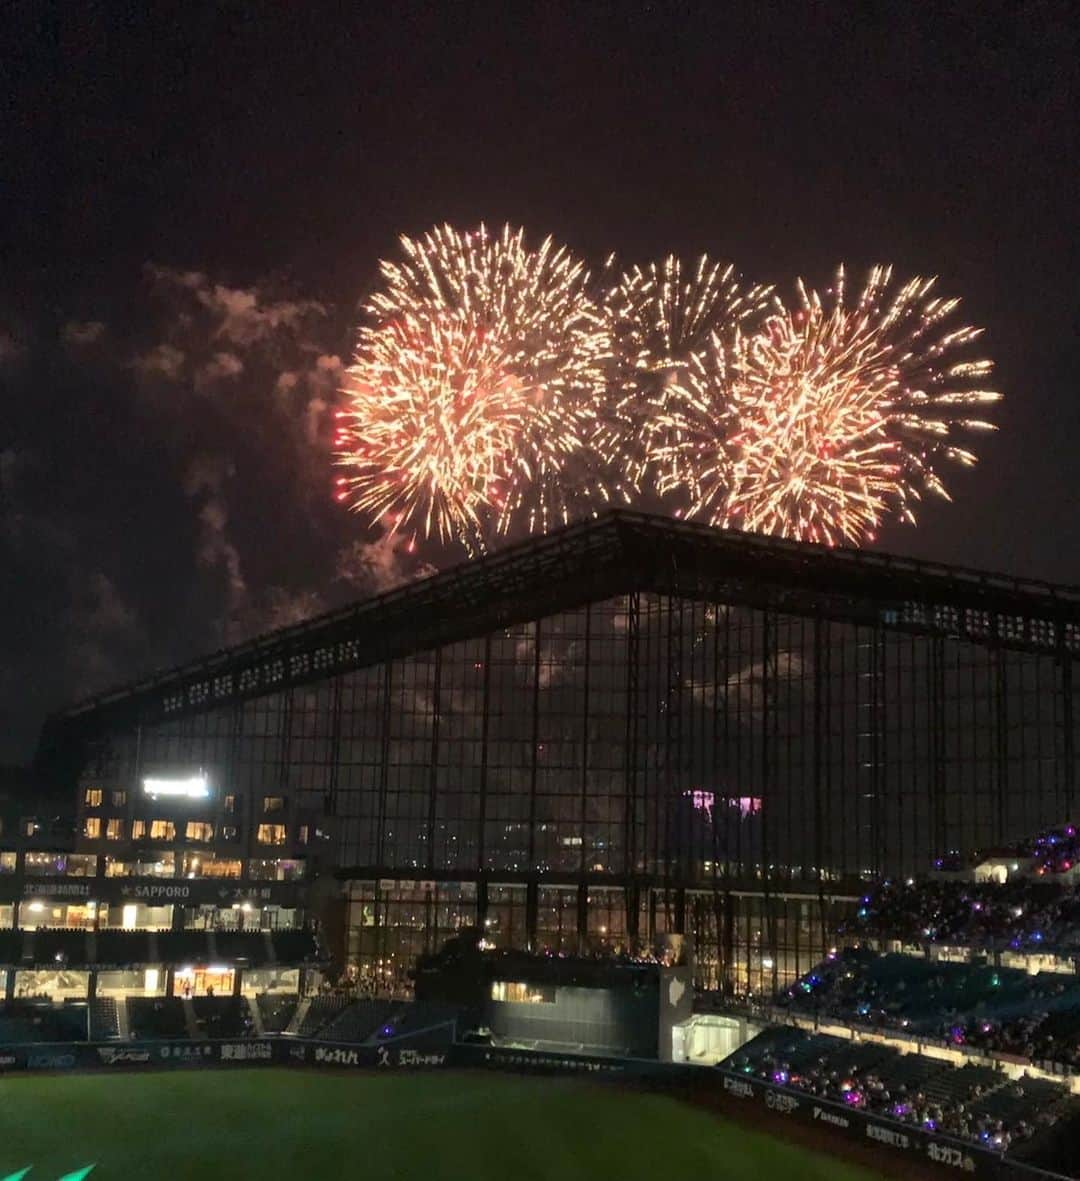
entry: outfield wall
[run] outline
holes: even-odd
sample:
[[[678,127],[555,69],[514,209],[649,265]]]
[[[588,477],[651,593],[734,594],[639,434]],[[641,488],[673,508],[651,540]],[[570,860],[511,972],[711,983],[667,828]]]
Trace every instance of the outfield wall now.
[[[13,1073],[228,1067],[279,1066],[372,1070],[421,1069],[475,1069],[629,1082],[682,1097],[707,1098],[709,1092],[764,1109],[776,1117],[824,1127],[840,1138],[877,1145],[914,1160],[928,1161],[959,1174],[998,1181],[1071,1181],[1065,1175],[1042,1170],[965,1141],[955,1140],[735,1072],[715,1067],[456,1043],[452,1024],[414,1032],[411,1036],[376,1045],[357,1045],[284,1037],[227,1040],[36,1044],[0,1049],[0,1076]]]

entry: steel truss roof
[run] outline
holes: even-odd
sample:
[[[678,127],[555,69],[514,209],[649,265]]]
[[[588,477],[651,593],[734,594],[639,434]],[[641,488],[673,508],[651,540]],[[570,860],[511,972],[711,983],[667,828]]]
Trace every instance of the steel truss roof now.
[[[613,596],[636,591],[746,605],[787,613],[1050,654],[1066,660],[1080,655],[1080,589],[852,549],[836,549],[613,509],[602,517],[517,544],[382,595],[275,632],[82,703],[50,719],[42,736],[43,745],[199,712],[419,652]]]

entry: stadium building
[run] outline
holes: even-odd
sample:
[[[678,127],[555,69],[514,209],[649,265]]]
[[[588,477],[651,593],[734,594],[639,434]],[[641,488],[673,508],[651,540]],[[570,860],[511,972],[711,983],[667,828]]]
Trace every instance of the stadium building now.
[[[871,553],[826,548],[615,511],[111,693],[49,720],[42,737],[39,765],[78,794],[78,840],[63,862],[0,851],[0,926],[29,933],[37,925],[152,935],[169,991],[271,986],[283,970],[310,971],[311,949],[274,950],[279,933],[299,935],[319,916],[324,952],[380,988],[406,988],[414,961],[467,925],[498,946],[583,952],[632,948],[663,934],[684,933],[696,947],[695,984],[736,994],[772,994],[820,962],[871,878],[914,874],[942,851],[990,847],[1073,815],[1076,763],[1072,665],[1080,650],[1080,591]],[[160,939],[203,933],[199,960],[166,954]],[[247,936],[246,955],[226,955],[232,938]]]

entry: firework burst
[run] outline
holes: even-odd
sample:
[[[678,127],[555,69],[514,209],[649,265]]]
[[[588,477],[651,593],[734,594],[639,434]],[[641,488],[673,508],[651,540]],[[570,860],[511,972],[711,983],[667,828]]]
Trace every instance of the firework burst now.
[[[346,386],[347,407],[341,417],[338,460],[348,473],[341,478],[339,497],[357,509],[427,536],[458,537],[471,547],[482,547],[488,534],[520,525],[533,532],[568,519],[576,495],[587,496],[586,483],[574,465],[585,459],[585,439],[603,389],[608,340],[602,314],[588,293],[588,276],[582,264],[550,239],[529,250],[522,231],[507,226],[495,237],[482,228],[466,235],[444,225],[417,240],[402,238],[404,260],[382,264],[383,285],[371,301]]]
[[[717,343],[729,341],[739,326],[759,316],[766,305],[770,289],[759,286],[744,288],[734,267],[702,255],[693,266],[684,268],[679,258],[670,255],[662,261],[625,271],[606,293],[604,301],[612,347],[611,389],[605,413],[598,416],[594,445],[601,454],[618,456],[617,468],[624,470],[635,488],[645,480],[651,460],[669,452],[675,440],[668,435],[671,399],[682,395],[697,399],[712,370],[712,354]]]
[[[692,268],[683,269],[681,261],[672,255],[643,269],[638,266],[624,273],[606,297],[606,307],[611,318],[613,345],[620,358],[640,380],[650,373],[665,376],[685,368],[716,334],[726,336],[740,324],[764,310],[770,289],[758,285],[744,290],[733,265],[720,263],[703,254]]]
[[[971,327],[947,327],[959,303],[933,295],[934,280],[916,279],[894,289],[889,268],[875,267],[853,306],[847,304],[843,268],[826,300],[800,283],[794,311],[777,302],[758,332],[737,331],[729,349],[712,340],[709,380],[678,391],[657,456],[664,486],[680,486],[689,494],[690,512],[718,524],[833,544],[869,541],[890,513],[914,522],[914,506],[924,489],[948,497],[936,467],[942,461],[974,464],[973,454],[953,441],[960,431],[993,429],[990,423],[969,416],[973,408],[997,401],[1001,395],[980,386],[992,363],[966,355],[981,332]]]
[[[972,356],[979,330],[952,325],[959,301],[936,296],[933,279],[894,284],[890,268],[876,267],[854,299],[849,298],[842,267],[833,288],[821,294],[799,283],[790,306],[762,286],[744,286],[733,268],[704,257],[688,268],[672,257],[606,281],[593,293],[582,263],[548,239],[531,249],[519,228],[463,233],[444,225],[417,239],[402,238],[402,257],[381,267],[382,283],[367,307],[338,420],[339,499],[394,530],[460,542],[471,551],[483,549],[494,533],[543,531],[649,488],[671,497],[681,513],[715,524],[833,544],[863,544],[893,515],[911,522],[924,491],[948,497],[939,470],[948,463],[973,464],[976,458],[957,438],[967,432],[994,428],[976,413],[1001,396],[984,386],[992,362]]]
[[[506,457],[514,452],[524,417],[517,382],[503,367],[503,353],[490,339],[455,317],[404,315],[398,320],[364,333],[357,361],[348,374],[349,409],[342,414],[339,463],[350,474],[339,478],[340,496],[376,521],[387,520],[428,537],[471,539],[481,534],[492,488],[504,477]]]

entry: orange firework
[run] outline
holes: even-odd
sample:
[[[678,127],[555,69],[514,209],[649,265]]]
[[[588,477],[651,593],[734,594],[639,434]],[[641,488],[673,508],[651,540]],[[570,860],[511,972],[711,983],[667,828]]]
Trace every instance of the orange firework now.
[[[974,328],[945,326],[959,302],[932,296],[933,280],[915,279],[891,292],[891,269],[874,268],[854,306],[847,306],[842,267],[829,303],[799,283],[799,305],[793,312],[778,301],[758,332],[737,331],[729,348],[711,340],[707,379],[681,388],[667,413],[667,433],[655,456],[663,486],[687,491],[690,513],[719,524],[833,544],[869,541],[890,513],[914,522],[914,505],[924,488],[948,497],[936,467],[940,460],[974,464],[974,454],[953,442],[958,431],[993,429],[990,423],[969,416],[971,408],[998,401],[1000,394],[977,385],[990,372],[991,362],[964,356],[980,333]]]
[[[613,467],[622,472],[638,487],[649,477],[649,465],[674,441],[667,436],[671,395],[693,396],[710,371],[714,340],[728,343],[741,323],[760,317],[771,289],[760,286],[744,287],[734,267],[702,255],[695,264],[684,268],[681,260],[671,254],[662,261],[625,271],[604,296],[612,349],[611,383],[605,411],[599,415],[595,446],[604,454],[617,456]]]
[[[568,519],[575,494],[590,495],[575,466],[584,459],[586,430],[603,387],[607,340],[603,319],[588,292],[588,276],[582,264],[548,238],[534,251],[525,246],[523,231],[506,227],[493,237],[484,228],[465,234],[443,225],[416,241],[403,237],[404,261],[382,263],[383,285],[371,301],[346,386],[347,405],[338,438],[340,464],[346,469],[338,496],[357,509],[421,534],[460,538],[469,548],[481,548],[491,533],[521,525],[531,531]]]
[[[453,318],[408,316],[364,334],[359,355],[347,374],[348,409],[339,414],[339,462],[349,475],[339,478],[340,496],[375,521],[405,523],[426,536],[467,539],[483,534],[483,516],[497,482],[505,478],[507,458],[515,448],[526,412],[518,382],[502,368],[503,354],[490,338]]]
[[[584,265],[548,238],[532,249],[519,228],[466,233],[441,225],[419,239],[402,238],[402,257],[381,267],[382,283],[369,304],[345,387],[338,434],[339,500],[392,528],[483,549],[495,533],[539,531],[653,489],[671,498],[673,510],[721,525],[833,544],[867,542],[891,516],[914,522],[916,505],[926,490],[948,497],[938,469],[947,461],[972,465],[976,457],[956,440],[964,432],[994,428],[973,413],[1001,396],[983,385],[993,365],[971,355],[979,330],[951,325],[959,301],[935,296],[933,279],[894,285],[890,268],[875,267],[853,302],[848,300],[843,269],[824,296],[800,283],[791,307],[762,286],[744,286],[733,268],[703,257],[685,269],[676,257],[628,271],[592,292]]]

